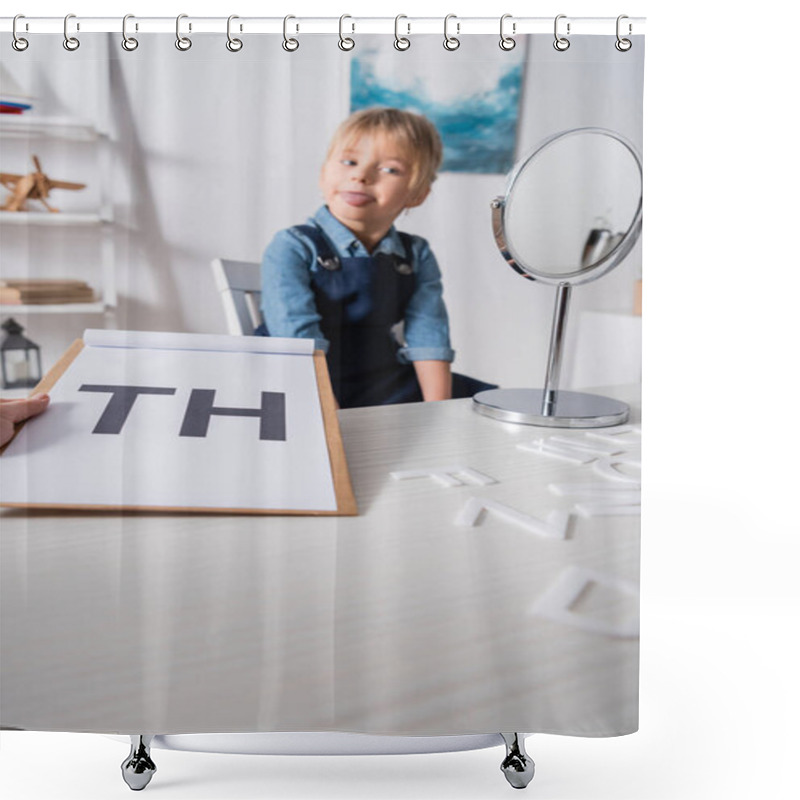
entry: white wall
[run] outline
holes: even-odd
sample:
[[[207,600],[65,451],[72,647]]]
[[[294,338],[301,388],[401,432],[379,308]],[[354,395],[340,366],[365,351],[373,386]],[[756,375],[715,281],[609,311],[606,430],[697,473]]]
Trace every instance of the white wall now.
[[[36,45],[23,54],[3,51],[3,64],[38,97],[37,111],[102,119],[104,79],[111,82],[109,121],[113,131],[115,160],[114,188],[118,235],[119,327],[131,329],[224,332],[224,321],[208,265],[216,255],[256,261],[274,232],[310,216],[321,202],[316,180],[331,132],[348,110],[348,57],[327,37],[306,37],[297,53],[285,54],[277,37],[250,38],[241,53],[229,54],[217,37],[196,37],[191,51],[177,52],[172,35],[147,35],[136,52],[124,52],[113,34],[107,44],[102,37],[85,37],[78,52],[64,52],[60,36],[37,36]],[[508,385],[538,385],[542,380],[554,289],[519,278],[501,259],[491,233],[489,202],[504,190],[506,176],[443,173],[426,203],[399,220],[399,226],[429,238],[443,270],[458,370]],[[563,54],[554,51],[550,36],[531,37],[518,132],[518,156],[528,152],[544,137],[567,128],[593,125],[616,129],[641,146],[641,90],[643,46],[621,55],[612,46],[613,37],[584,37]],[[77,233],[33,230],[20,241],[9,240],[9,264],[30,263],[31,274],[49,270],[78,275],[98,261],[90,241],[73,241]],[[584,307],[629,311],[640,262],[639,248],[618,271],[573,293],[573,320]],[[459,70],[466,59],[504,57],[492,37],[485,54],[467,39],[456,53],[445,52],[438,37],[420,37],[401,59],[424,59],[430,64],[430,81],[446,81],[447,70]],[[29,336],[45,344],[48,364],[83,328],[100,326],[98,317],[34,316],[27,321]],[[64,151],[50,156],[45,167],[58,177],[92,182],[91,150],[81,155]],[[63,207],[87,202],[88,192],[60,194]]]

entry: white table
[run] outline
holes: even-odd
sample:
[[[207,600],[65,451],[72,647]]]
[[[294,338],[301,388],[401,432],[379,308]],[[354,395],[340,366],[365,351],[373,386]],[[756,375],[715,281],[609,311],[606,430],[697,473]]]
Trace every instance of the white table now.
[[[584,517],[574,511],[579,498],[555,494],[549,484],[587,483],[630,490],[638,441],[636,430],[618,435],[630,464],[619,466],[620,480],[601,476],[595,463],[578,464],[516,447],[537,438],[568,437],[583,445],[593,442],[584,431],[546,429],[502,423],[474,413],[470,399],[340,411],[342,432],[360,513],[357,517],[256,517],[2,511],[2,584],[0,721],[4,727],[34,730],[139,734],[329,730],[408,735],[470,734],[513,730],[604,736],[637,729],[638,641],[629,621],[615,633],[612,621],[638,614],[639,517],[634,514]],[[604,578],[561,619],[542,599],[569,570]],[[544,521],[556,510],[570,515],[566,539],[540,533],[509,517],[502,506]],[[391,473],[446,467],[471,468],[485,477],[462,473],[463,485],[447,487],[434,477],[396,478]],[[471,497],[502,504],[482,513],[473,526],[463,524]]]

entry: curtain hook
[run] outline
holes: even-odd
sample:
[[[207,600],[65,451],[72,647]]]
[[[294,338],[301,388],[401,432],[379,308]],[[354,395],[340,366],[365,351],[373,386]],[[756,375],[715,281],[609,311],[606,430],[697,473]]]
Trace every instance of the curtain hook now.
[[[460,22],[456,21],[456,36],[450,36],[448,32],[448,24],[450,19],[457,19],[456,14],[447,14],[444,20],[444,36],[443,47],[449,51],[456,51],[460,46],[460,41],[457,37],[460,32]]]
[[[621,38],[620,31],[621,25],[620,27],[621,20],[630,18],[626,15],[621,15],[617,18],[616,25],[616,39],[615,46],[618,51],[625,52],[631,49],[632,45],[632,40],[625,38]],[[632,24],[628,22],[628,34],[632,34]]]
[[[499,46],[502,50],[507,51],[513,50],[516,45],[516,41],[512,37],[505,34],[504,29],[505,20],[513,18],[511,14],[505,14],[501,16],[500,23],[500,39]],[[516,23],[512,21],[512,33],[516,34]]]
[[[190,49],[192,45],[192,40],[187,36],[182,36],[180,30],[180,23],[182,19],[188,18],[188,14],[179,14],[176,19],[176,40],[175,45],[178,50],[182,51],[186,51]],[[189,30],[191,33],[191,23],[189,23]]]
[[[346,51],[352,50],[355,46],[355,42],[353,38],[343,36],[343,23],[345,19],[353,19],[349,14],[343,14],[339,20],[339,40],[338,45],[341,50]],[[355,24],[351,22],[351,33],[354,33],[355,29]]]
[[[395,37],[394,46],[398,51],[403,51],[408,50],[411,44],[410,39],[399,36],[399,19],[408,19],[406,15],[402,14],[395,17],[394,33]],[[410,35],[410,23],[407,22],[407,35]]]
[[[122,48],[130,52],[136,50],[139,44],[138,40],[136,38],[128,36],[127,31],[127,20],[136,18],[132,14],[128,14],[123,17],[122,26]],[[135,30],[138,30],[138,23],[135,23]]]
[[[231,28],[231,24],[234,19],[239,19],[238,15],[232,15],[228,17],[227,24],[227,36],[226,47],[231,52],[237,52],[241,50],[243,46],[241,39],[232,37]],[[240,33],[243,26],[240,25]]]
[[[289,38],[287,35],[287,31],[288,21],[297,18],[292,15],[288,15],[284,18],[283,29],[283,39],[282,46],[285,51],[290,52],[295,52],[299,47],[299,41],[295,38]],[[296,31],[299,31],[299,25],[296,25]]]
[[[560,52],[566,51],[570,47],[570,43],[569,39],[559,35],[558,26],[559,28],[559,20],[568,18],[565,14],[560,14],[555,17],[554,26],[554,35],[555,39],[553,47]],[[570,23],[567,21],[566,32],[568,36],[570,33]]]
[[[29,45],[29,43],[27,39],[20,37],[17,31],[17,24],[19,19],[25,19],[24,15],[19,14],[13,17],[12,32],[13,37],[12,42],[12,46],[16,51],[21,52],[27,49]],[[25,23],[26,27],[27,32],[27,23]]]
[[[64,37],[63,46],[67,51],[76,51],[80,45],[80,40],[76,37],[70,36],[68,30],[68,23],[71,18],[75,18],[76,14],[67,14],[64,19]],[[79,24],[76,22],[76,30],[79,30]]]

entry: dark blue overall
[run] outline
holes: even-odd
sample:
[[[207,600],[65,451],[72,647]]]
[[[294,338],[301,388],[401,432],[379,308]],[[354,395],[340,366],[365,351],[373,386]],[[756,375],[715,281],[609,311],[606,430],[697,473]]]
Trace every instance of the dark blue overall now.
[[[316,225],[298,225],[293,229],[312,240],[317,250],[317,269],[311,271],[311,285],[323,335],[329,342],[327,362],[334,393],[341,408],[423,401],[413,364],[399,362],[397,353],[401,346],[391,329],[404,320],[407,308],[416,288],[410,235],[399,232],[405,252],[403,257],[382,252],[369,257],[339,257],[321,230]],[[453,374],[453,397],[468,397],[481,390],[496,387],[465,376]],[[268,335],[267,327],[263,326],[255,333]]]

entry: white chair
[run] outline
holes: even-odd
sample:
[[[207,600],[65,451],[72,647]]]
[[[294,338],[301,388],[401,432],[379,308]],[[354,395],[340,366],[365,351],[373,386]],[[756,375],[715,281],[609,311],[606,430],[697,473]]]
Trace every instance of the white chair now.
[[[211,264],[216,285],[220,293],[229,333],[233,335],[252,335],[254,331],[264,320],[260,308],[261,286],[260,263],[224,259],[214,259]]]

